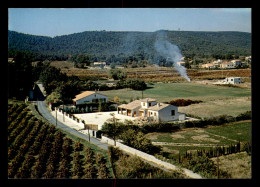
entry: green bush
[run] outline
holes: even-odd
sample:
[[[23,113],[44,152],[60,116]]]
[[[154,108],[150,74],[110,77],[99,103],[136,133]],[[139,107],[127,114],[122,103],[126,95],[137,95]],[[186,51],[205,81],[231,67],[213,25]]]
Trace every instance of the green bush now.
[[[252,117],[251,111],[247,111],[245,112],[240,114],[236,117],[236,121],[247,120],[251,119]]]
[[[192,157],[192,158],[187,160],[187,161],[182,163],[183,167],[184,167],[191,170],[196,173],[200,173],[203,176],[207,178],[216,178],[217,176],[217,167],[212,160],[210,160],[207,156],[203,155],[203,156]],[[219,177],[224,178],[228,178],[230,177],[227,172],[219,171]]]

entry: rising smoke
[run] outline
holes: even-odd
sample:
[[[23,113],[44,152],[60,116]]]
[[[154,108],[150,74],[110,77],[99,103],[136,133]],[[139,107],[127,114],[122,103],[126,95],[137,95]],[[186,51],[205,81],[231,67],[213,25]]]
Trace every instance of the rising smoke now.
[[[190,81],[190,78],[187,76],[186,69],[185,67],[178,64],[176,63],[182,60],[180,59],[183,57],[180,50],[178,46],[169,42],[166,38],[166,36],[165,32],[158,32],[157,35],[156,42],[155,40],[154,46],[157,52],[161,54],[165,59],[168,59],[168,61],[172,61],[173,62],[173,66],[175,67],[182,77],[183,77],[188,81]]]

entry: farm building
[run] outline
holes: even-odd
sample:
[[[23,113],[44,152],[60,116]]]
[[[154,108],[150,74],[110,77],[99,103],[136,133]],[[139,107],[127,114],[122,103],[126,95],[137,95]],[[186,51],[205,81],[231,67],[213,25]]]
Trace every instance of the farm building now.
[[[230,62],[224,62],[220,64],[220,68],[234,68],[235,67],[234,63]]]
[[[240,77],[226,77],[224,80],[220,81],[219,81],[213,84],[241,84],[242,82],[242,78]]]
[[[241,65],[241,61],[239,60],[233,60],[231,61],[234,65],[235,66]]]
[[[204,64],[203,63],[202,68],[216,68],[216,65],[212,63],[206,63],[208,64]]]
[[[181,61],[176,63],[180,66],[185,66],[185,62]]]
[[[99,101],[103,102],[101,103],[108,102],[108,96],[94,92],[95,91],[86,91],[82,93],[77,95],[76,96],[73,100],[73,104],[76,105],[80,104],[93,103],[98,103]]]
[[[159,103],[154,99],[148,98],[140,100],[136,100],[127,104],[123,104],[119,106],[118,106],[117,110],[118,114],[122,114],[127,116],[144,118],[145,119],[149,120],[162,121],[185,120],[185,114],[179,113],[178,111],[178,107],[168,104],[163,103]]]
[[[106,62],[94,62],[94,64],[92,65],[97,66],[104,66],[105,67],[106,66]]]
[[[217,60],[212,62],[213,64],[218,65],[222,63],[224,61],[220,59]]]
[[[224,82],[227,84],[238,84],[242,83],[242,81],[241,77],[229,77],[225,78]]]

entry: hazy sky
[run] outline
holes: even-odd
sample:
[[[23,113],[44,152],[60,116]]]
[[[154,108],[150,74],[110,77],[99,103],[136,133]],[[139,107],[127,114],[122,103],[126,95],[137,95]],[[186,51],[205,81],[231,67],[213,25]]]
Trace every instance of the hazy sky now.
[[[8,29],[11,30],[34,35],[53,36],[63,35],[86,31],[102,30],[111,31],[155,31],[160,29],[190,31],[234,31],[251,32],[251,8],[8,8]]]

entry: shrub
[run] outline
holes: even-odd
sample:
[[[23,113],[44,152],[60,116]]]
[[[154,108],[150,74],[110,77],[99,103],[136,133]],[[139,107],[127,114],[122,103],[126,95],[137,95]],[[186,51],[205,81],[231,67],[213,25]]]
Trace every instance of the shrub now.
[[[239,114],[236,118],[237,121],[243,120],[247,120],[252,118],[252,116],[251,111],[246,111],[246,112]]]
[[[198,100],[194,100],[186,99],[188,100],[182,99],[176,99],[178,100],[173,100],[169,102],[171,105],[178,106],[187,106],[192,104],[196,104],[201,102],[203,101]]]

